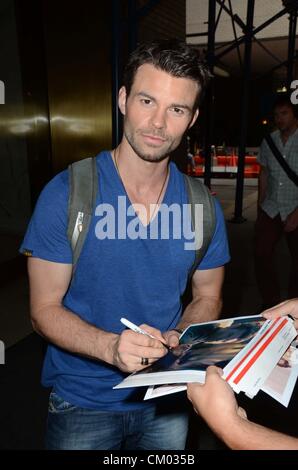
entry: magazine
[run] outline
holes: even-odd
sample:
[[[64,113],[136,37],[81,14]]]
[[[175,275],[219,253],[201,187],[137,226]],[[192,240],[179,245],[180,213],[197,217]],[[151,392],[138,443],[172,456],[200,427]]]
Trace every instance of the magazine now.
[[[268,377],[261,388],[261,390],[273,398],[284,406],[287,407],[290,401],[298,376],[298,355],[297,342],[294,341],[280,360]],[[146,400],[186,390],[186,384],[173,384],[169,385],[165,384],[166,385],[149,386],[143,399]]]
[[[261,390],[273,398],[286,407],[288,406],[298,377],[298,357],[297,342],[294,341],[282,357],[269,376],[262,387]]]
[[[177,391],[177,384],[181,391],[187,382],[197,382],[204,383],[206,370],[209,365],[216,365],[224,370],[224,376],[236,392],[243,391],[252,397],[257,393],[297,334],[292,320],[286,317],[274,321],[266,320],[260,315],[238,317],[191,325],[184,331],[180,338],[180,345],[168,352],[168,354],[147,368],[130,375],[114,388],[120,388],[159,385],[166,385],[167,394]]]

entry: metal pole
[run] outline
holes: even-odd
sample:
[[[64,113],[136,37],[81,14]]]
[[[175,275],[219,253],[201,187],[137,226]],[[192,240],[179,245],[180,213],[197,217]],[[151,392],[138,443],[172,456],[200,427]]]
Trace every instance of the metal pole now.
[[[297,10],[295,9],[290,12],[289,21],[289,27],[288,48],[288,52],[287,75],[287,88],[288,92],[290,90],[290,86],[293,79],[293,68],[294,64],[295,46],[296,34],[297,14]]]
[[[244,171],[246,150],[247,128],[247,118],[249,106],[249,94],[251,74],[251,55],[253,31],[254,5],[255,0],[248,0],[247,5],[247,15],[245,39],[244,66],[244,74],[242,102],[241,125],[240,141],[239,144],[238,161],[237,180],[236,187],[235,210],[232,222],[240,223],[245,221],[242,215],[243,201]]]
[[[204,182],[209,188],[211,184],[211,140],[213,136],[213,118],[214,96],[214,90],[213,79],[209,88],[207,92],[206,101],[206,127],[205,150],[205,161]],[[207,61],[209,68],[211,73],[213,73],[214,61],[215,37],[216,6],[216,0],[209,0],[208,25],[208,38]]]
[[[236,31],[235,23],[235,19],[236,15],[233,14],[232,6],[231,1],[232,0],[228,0],[229,2],[229,7],[231,12],[231,16],[233,31],[235,40],[237,41],[238,39]],[[242,69],[242,59],[239,44],[237,44],[237,52],[240,66]]]
[[[222,2],[224,3],[220,5],[220,10],[217,17],[215,24],[215,32],[216,30],[221,16],[221,12],[222,13],[225,0]]]
[[[120,31],[121,27],[120,16],[120,5],[118,0],[113,0],[112,5],[112,61],[111,59],[112,67],[112,147],[115,148],[119,144],[121,135],[118,102],[119,78],[119,68],[120,46]]]
[[[254,35],[255,35],[281,17],[289,11],[285,8],[259,26],[254,29],[252,31]],[[245,35],[241,37],[236,41],[235,41],[229,46],[216,56],[216,58],[220,59],[221,58],[242,43],[246,41],[246,37]]]

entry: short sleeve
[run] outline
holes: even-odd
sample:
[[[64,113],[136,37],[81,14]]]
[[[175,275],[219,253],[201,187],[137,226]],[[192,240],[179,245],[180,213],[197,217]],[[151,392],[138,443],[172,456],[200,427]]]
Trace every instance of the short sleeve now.
[[[212,269],[218,267],[222,266],[230,261],[230,256],[227,236],[225,222],[222,210],[218,200],[214,198],[215,203],[215,207],[216,223],[215,231],[210,244],[205,255],[202,260],[197,269],[202,270]]]
[[[64,171],[51,180],[44,188],[40,195],[23,241],[19,251],[23,254],[50,261],[64,263],[72,263],[72,251],[67,236],[68,206],[68,195],[69,191],[68,184],[68,172]]]

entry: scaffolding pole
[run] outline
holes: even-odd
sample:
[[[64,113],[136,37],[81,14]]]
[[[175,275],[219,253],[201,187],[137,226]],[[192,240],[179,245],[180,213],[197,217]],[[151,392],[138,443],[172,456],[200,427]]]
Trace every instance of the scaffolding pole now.
[[[205,162],[204,181],[205,185],[210,188],[211,184],[211,167],[212,163],[211,158],[211,144],[213,136],[213,120],[214,112],[213,114],[214,104],[214,84],[212,79],[211,83],[207,91],[206,102],[206,122],[205,145]],[[208,23],[208,38],[207,61],[209,68],[211,73],[213,73],[214,61],[215,39],[216,11],[216,0],[209,0]]]
[[[287,90],[290,90],[292,79],[293,81],[293,67],[294,63],[293,58],[295,54],[296,29],[297,19],[297,9],[295,9],[290,12],[289,19],[289,29],[288,46],[288,50],[287,73]]]
[[[245,221],[242,215],[243,203],[244,172],[246,150],[247,130],[247,119],[249,107],[249,96],[251,77],[251,56],[253,32],[254,6],[256,0],[248,0],[247,5],[247,14],[245,36],[244,66],[243,75],[244,75],[243,82],[242,107],[241,112],[241,128],[238,157],[238,164],[236,188],[235,207],[234,217],[233,217],[232,222],[241,223]]]
[[[111,50],[112,54],[111,60],[112,66],[112,145],[114,149],[119,144],[121,136],[121,124],[120,113],[118,107],[119,74],[119,60],[120,48],[121,26],[121,17],[119,1],[117,0],[113,0],[112,5],[112,46]]]

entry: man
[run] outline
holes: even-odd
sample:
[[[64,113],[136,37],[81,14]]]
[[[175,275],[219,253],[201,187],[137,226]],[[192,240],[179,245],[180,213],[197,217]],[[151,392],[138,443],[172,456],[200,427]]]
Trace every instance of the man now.
[[[264,139],[259,152],[260,173],[259,178],[258,215],[255,230],[255,263],[257,283],[263,300],[262,310],[280,302],[280,291],[274,267],[274,261],[273,257],[275,248],[281,237],[285,236],[291,256],[291,270],[288,289],[288,297],[298,297],[298,188],[288,176],[274,156],[267,143]],[[298,175],[298,138],[296,110],[294,106],[287,97],[282,97],[277,100],[274,109],[274,120],[278,129],[271,134],[272,140],[292,170]]]
[[[125,374],[142,369],[167,353],[167,346],[177,345],[179,333],[175,328],[182,329],[191,323],[216,319],[220,311],[224,265],[229,259],[227,243],[222,213],[216,203],[216,226],[212,241],[192,279],[193,300],[181,317],[181,296],[186,286],[188,273],[194,258],[194,251],[184,250],[184,237],[174,238],[172,230],[168,239],[147,237],[154,224],[159,224],[160,202],[167,205],[188,203],[183,176],[169,160],[170,153],[178,146],[184,133],[195,121],[199,113],[198,104],[208,78],[208,72],[199,61],[195,51],[181,42],[168,41],[140,46],[131,56],[124,74],[124,83],[119,92],[119,107],[124,116],[124,134],[120,145],[111,152],[105,151],[96,157],[99,174],[99,191],[89,231],[72,280],[72,254],[66,235],[67,217],[68,177],[66,172],[57,175],[47,186],[41,195],[21,249],[33,255],[29,259],[32,322],[35,329],[51,343],[48,349],[43,370],[43,384],[54,388],[50,397],[47,436],[47,447],[53,449],[184,449],[187,430],[187,416],[185,405],[181,406],[178,399],[145,404],[140,393],[130,389],[113,390],[114,386],[124,378]],[[104,230],[104,210],[115,209],[117,223],[121,225],[120,236],[108,237]],[[131,223],[138,224],[140,236],[123,236],[122,216],[119,207],[119,198],[129,205],[124,229],[134,234]],[[155,339],[124,328],[120,321],[120,317],[126,317],[152,335]]]
[[[231,448],[237,450],[298,450],[298,438],[286,435],[272,430],[252,422],[248,420],[245,411],[239,407],[235,398],[232,388],[221,377],[222,371],[216,367],[210,366],[207,370],[205,385],[195,384],[189,384],[187,391],[188,397],[192,403],[197,413],[200,414],[210,427],[218,436],[222,440]],[[268,319],[272,319],[284,315],[291,314],[295,319],[296,329],[298,325],[298,299],[288,301],[284,302],[271,309],[264,312],[264,316]]]

